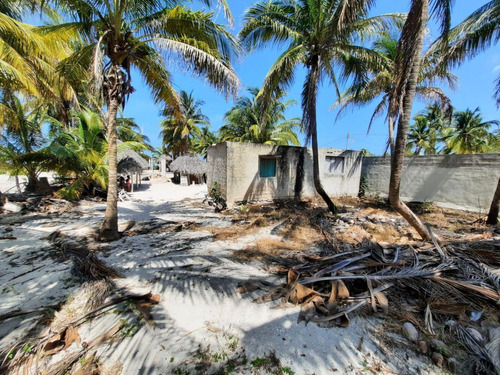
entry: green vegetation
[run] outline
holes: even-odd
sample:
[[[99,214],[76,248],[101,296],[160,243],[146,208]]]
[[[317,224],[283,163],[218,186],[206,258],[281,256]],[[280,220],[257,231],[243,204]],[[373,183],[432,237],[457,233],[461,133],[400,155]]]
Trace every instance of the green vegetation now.
[[[496,152],[500,151],[498,129],[496,134],[490,131],[493,126],[498,126],[500,121],[483,121],[478,107],[473,111],[469,109],[455,112],[452,116],[444,116],[438,105],[429,105],[426,110],[414,117],[414,123],[410,125],[407,143],[407,152],[414,155],[425,154],[468,154],[473,153]]]
[[[283,97],[287,94],[282,92],[276,94],[266,103],[263,102],[263,97],[259,95],[259,89],[255,88],[248,89],[252,97],[240,97],[233,108],[225,114],[224,124],[220,130],[220,137],[222,141],[244,142],[261,143],[273,145],[300,145],[296,131],[300,129],[301,122],[299,118],[286,119],[285,113],[289,106],[295,104],[295,101],[283,101]]]
[[[317,117],[318,92],[322,83],[330,84],[337,96],[338,111],[377,102],[369,127],[377,116],[386,115],[389,132],[388,149],[393,160],[390,187],[390,202],[417,230],[422,237],[429,239],[429,233],[399,198],[402,165],[405,155],[498,152],[500,147],[499,121],[484,121],[478,109],[453,112],[450,100],[442,85],[454,88],[458,79],[449,71],[497,43],[500,28],[499,1],[489,1],[450,31],[451,2],[447,0],[411,0],[408,14],[370,15],[376,1],[353,0],[274,0],[257,2],[246,10],[238,39],[216,21],[217,13],[190,9],[198,6],[185,0],[174,1],[146,0],[140,2],[118,1],[50,1],[0,0],[0,169],[15,176],[24,175],[28,177],[27,192],[40,190],[39,177],[43,171],[55,171],[66,184],[57,194],[69,200],[98,192],[107,193],[107,206],[100,237],[109,240],[117,238],[117,154],[120,149],[134,150],[144,156],[156,152],[133,119],[120,117],[120,112],[135,91],[131,79],[133,70],[142,78],[152,94],[153,101],[161,106],[164,119],[161,123],[162,151],[174,157],[190,151],[206,158],[208,148],[219,141],[252,142],[276,145],[299,145],[299,131],[303,131],[313,150],[313,176],[315,188],[333,214],[337,209],[323,189],[319,176]],[[171,62],[179,63],[195,76],[201,76],[217,91],[234,98],[240,83],[230,63],[241,49],[250,52],[271,46],[279,47],[281,54],[270,68],[260,89],[250,87],[249,95],[237,97],[218,132],[210,131],[210,123],[194,93],[174,90],[169,67]],[[296,71],[306,71],[301,99],[302,118],[289,118],[286,111],[296,102],[287,98],[286,91],[294,84]],[[431,15],[441,26],[442,35],[427,48],[424,38]],[[220,6],[230,24],[233,19],[226,0],[200,0],[207,7]],[[411,120],[414,97],[435,103]],[[40,14],[42,27],[22,22],[31,14]],[[499,80],[495,97],[500,104],[500,84]]]

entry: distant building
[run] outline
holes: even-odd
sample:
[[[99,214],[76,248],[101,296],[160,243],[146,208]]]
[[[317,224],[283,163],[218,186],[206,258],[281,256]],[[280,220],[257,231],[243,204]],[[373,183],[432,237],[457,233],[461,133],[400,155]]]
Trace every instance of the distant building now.
[[[237,203],[249,201],[261,201],[285,199],[302,199],[314,197],[318,194],[314,188],[312,152],[310,148],[290,146],[275,146],[262,144],[227,142],[223,142],[208,148],[208,158],[207,182],[209,191],[215,181],[219,185],[221,194],[226,200],[229,207],[233,206]],[[325,190],[331,197],[348,196],[357,196],[359,190],[362,160],[362,153],[357,151],[347,151],[332,149],[319,149],[321,183]]]

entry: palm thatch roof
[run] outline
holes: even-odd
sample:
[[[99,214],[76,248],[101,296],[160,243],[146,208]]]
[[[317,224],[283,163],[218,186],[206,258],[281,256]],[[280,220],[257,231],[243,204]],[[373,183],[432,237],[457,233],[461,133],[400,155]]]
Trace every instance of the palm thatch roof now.
[[[173,160],[172,157],[166,154],[163,154],[156,160],[160,161],[164,159],[165,160],[168,162]]]
[[[118,173],[135,172],[139,172],[145,169],[150,168],[148,162],[136,152],[132,150],[123,150],[118,152]]]
[[[207,163],[196,156],[192,155],[185,155],[179,157],[172,162],[169,167],[171,171],[178,172],[184,175],[202,175],[206,173],[207,169]]]

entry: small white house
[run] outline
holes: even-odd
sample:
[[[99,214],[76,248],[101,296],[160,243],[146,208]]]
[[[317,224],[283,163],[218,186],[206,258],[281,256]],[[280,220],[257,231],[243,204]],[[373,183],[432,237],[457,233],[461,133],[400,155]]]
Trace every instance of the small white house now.
[[[208,158],[207,182],[209,189],[215,181],[219,186],[221,195],[225,198],[229,208],[238,202],[253,201],[263,201],[281,199],[294,199],[298,200],[317,196],[313,181],[313,171],[312,150],[306,147],[284,146],[275,146],[262,144],[227,142],[223,142],[208,148]],[[357,196],[359,189],[362,161],[362,153],[358,151],[329,149],[319,149],[321,179],[324,189],[331,197],[346,196]]]

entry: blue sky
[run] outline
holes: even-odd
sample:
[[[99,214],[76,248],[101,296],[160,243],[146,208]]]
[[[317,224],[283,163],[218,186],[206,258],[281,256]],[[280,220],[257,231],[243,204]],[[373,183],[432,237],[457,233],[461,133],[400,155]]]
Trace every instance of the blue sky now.
[[[349,148],[356,149],[366,148],[373,153],[380,154],[384,151],[387,134],[383,116],[375,122],[370,133],[366,134],[369,120],[376,104],[347,112],[335,122],[336,110],[330,111],[330,107],[338,100],[333,87],[324,84],[320,89],[318,101],[318,130],[320,147],[346,148],[347,132],[350,134]],[[498,112],[493,96],[495,79],[500,75],[500,51],[493,47],[453,71],[459,78],[459,84],[455,91],[450,91],[447,87],[443,87],[457,110],[480,107],[485,120],[499,119]],[[227,101],[200,78],[192,78],[190,73],[181,69],[177,60],[169,61],[174,80],[174,85],[178,90],[193,91],[195,96],[204,102],[203,111],[210,119],[214,132],[222,125],[224,113],[232,107],[233,100]],[[124,112],[124,116],[133,117],[150,139],[154,146],[160,146],[159,129],[159,108],[152,101],[148,90],[143,84],[140,77],[134,77],[134,86],[137,90],[130,98]],[[242,57],[234,65],[242,84],[240,95],[245,93],[245,87],[260,86],[268,70],[280,52],[280,48],[271,47]],[[476,9],[488,1],[482,0],[456,0],[452,16],[452,24],[456,25]],[[410,0],[378,0],[377,5],[372,11],[373,15],[391,12],[408,12]],[[244,10],[253,4],[254,0],[228,0],[236,23],[230,30],[236,34],[241,28]],[[293,99],[300,103],[300,95],[305,72],[299,70],[294,86],[289,92],[289,99]],[[438,31],[431,20],[429,27],[430,31],[427,42],[438,37]],[[300,105],[298,104],[289,110],[289,117],[301,117]],[[414,114],[423,109],[426,104],[416,101],[414,107]]]

